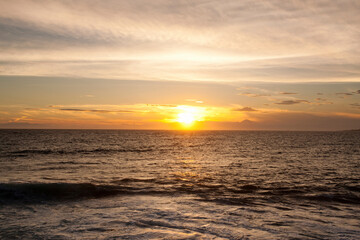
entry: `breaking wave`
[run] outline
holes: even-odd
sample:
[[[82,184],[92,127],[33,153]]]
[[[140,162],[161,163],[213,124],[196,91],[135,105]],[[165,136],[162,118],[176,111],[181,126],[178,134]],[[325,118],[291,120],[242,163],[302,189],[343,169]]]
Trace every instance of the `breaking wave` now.
[[[68,154],[82,154],[101,153],[105,153],[103,154],[110,153],[131,152],[138,153],[154,151],[150,148],[145,148],[137,149],[133,148],[125,149],[127,148],[121,149],[116,149],[102,148],[98,148],[96,149],[88,149],[90,150],[83,149],[71,151],[60,149],[59,150],[53,149],[31,149],[16,151],[11,152],[11,154],[16,154],[14,155],[20,154],[22,155],[27,154],[25,155],[38,154],[42,155],[53,154],[59,155]]]
[[[213,201],[224,204],[237,205],[262,204],[266,201],[271,201],[286,202],[290,201],[303,203],[307,201],[323,203],[329,202],[341,203],[360,204],[360,195],[356,192],[336,192],[330,193],[332,189],[320,192],[311,192],[310,189],[302,190],[277,189],[261,188],[254,185],[247,185],[239,186],[236,191],[234,187],[230,187],[220,184],[216,185],[208,184],[186,184],[179,182],[167,182],[167,184],[162,185],[160,180],[152,179],[141,179],[125,178],[110,184],[76,183],[4,183],[0,184],[0,202],[4,203],[31,202],[53,201],[76,200],[92,198],[99,198],[118,195],[160,195],[192,194],[199,196],[199,200],[208,201]]]

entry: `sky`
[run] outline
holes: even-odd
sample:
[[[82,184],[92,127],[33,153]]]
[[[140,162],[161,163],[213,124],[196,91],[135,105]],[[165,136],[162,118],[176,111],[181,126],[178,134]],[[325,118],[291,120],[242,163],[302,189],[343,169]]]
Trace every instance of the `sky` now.
[[[284,1],[280,0],[254,1],[246,0],[198,1],[140,0],[79,0],[75,1],[15,0],[10,1],[0,0],[0,128],[57,128],[128,129],[270,130],[331,130],[360,129],[360,1],[353,0]]]

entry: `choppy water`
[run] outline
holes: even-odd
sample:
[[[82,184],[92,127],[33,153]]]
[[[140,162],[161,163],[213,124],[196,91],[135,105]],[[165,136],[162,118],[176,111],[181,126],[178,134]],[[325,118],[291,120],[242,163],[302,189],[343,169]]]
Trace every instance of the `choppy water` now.
[[[0,239],[360,239],[360,132],[266,132],[212,131],[189,132],[171,131],[62,130],[0,130]]]

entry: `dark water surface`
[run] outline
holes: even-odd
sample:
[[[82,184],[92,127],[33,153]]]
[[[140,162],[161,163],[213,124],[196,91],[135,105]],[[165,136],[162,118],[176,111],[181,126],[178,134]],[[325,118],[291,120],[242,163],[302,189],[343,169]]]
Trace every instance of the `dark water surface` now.
[[[360,133],[355,131],[339,132],[313,132],[201,131],[197,132],[175,131],[66,130],[0,130],[0,239],[360,239]]]

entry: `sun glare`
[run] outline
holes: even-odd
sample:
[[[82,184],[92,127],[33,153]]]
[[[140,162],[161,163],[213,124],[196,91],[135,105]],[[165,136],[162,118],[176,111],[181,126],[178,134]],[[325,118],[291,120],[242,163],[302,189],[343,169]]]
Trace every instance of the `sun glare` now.
[[[196,121],[202,121],[204,116],[203,110],[196,107],[188,106],[178,106],[179,113],[178,113],[176,118],[175,121],[181,124],[182,124],[183,127],[188,128],[192,126],[193,126]]]
[[[195,120],[194,114],[187,112],[182,112],[184,113],[179,113],[178,116],[177,121],[183,124],[187,125],[192,124]]]

